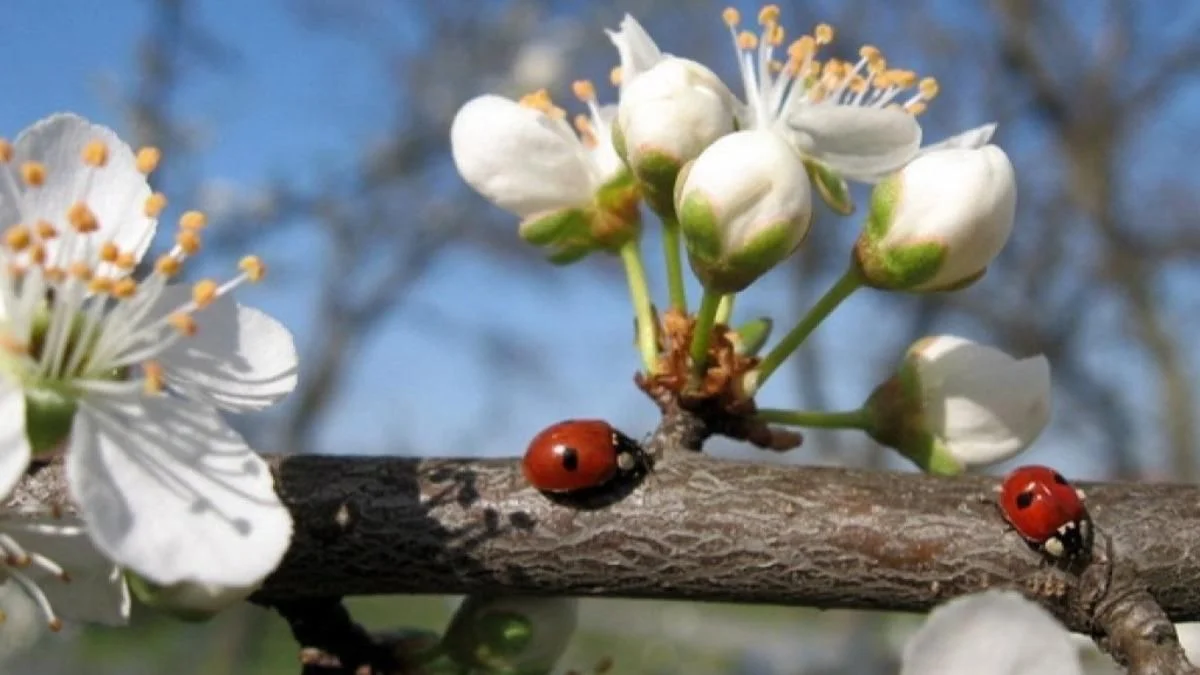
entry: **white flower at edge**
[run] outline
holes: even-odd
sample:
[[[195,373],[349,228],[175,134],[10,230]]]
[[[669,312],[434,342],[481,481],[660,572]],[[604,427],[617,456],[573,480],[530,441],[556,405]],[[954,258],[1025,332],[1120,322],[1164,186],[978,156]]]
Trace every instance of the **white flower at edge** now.
[[[889,68],[880,50],[870,45],[860,48],[857,62],[816,59],[820,48],[833,40],[835,30],[827,24],[818,24],[812,34],[799,37],[786,47],[786,55],[776,55],[786,40],[785,30],[779,23],[779,6],[766,4],[758,15],[761,34],[739,30],[740,12],[726,8],[723,18],[733,35],[746,101],[741,117],[741,128],[772,129],[787,137],[801,153],[828,166],[845,178],[867,181],[902,168],[919,152],[922,130],[915,118],[938,93],[938,83],[932,78],[919,79],[912,71]]]
[[[951,600],[933,611],[920,629],[909,641],[904,650],[900,675],[1070,675],[1084,675],[1078,651],[1068,631],[1042,607],[1012,591],[988,591]]]
[[[130,596],[120,569],[98,552],[77,518],[5,510],[0,512],[0,663],[29,649],[48,632],[56,632],[62,628],[63,620],[123,626],[129,618]]]
[[[901,451],[911,458],[923,458],[935,465],[949,464],[958,469],[987,465],[1008,459],[1025,450],[1038,436],[1049,421],[1051,389],[1049,364],[1043,355],[1018,360],[994,348],[959,337],[945,335],[920,339],[909,350],[898,375],[906,384],[890,395],[917,396],[915,400],[890,401],[906,424],[916,425],[897,434]],[[889,408],[886,403],[875,408],[882,410]]]
[[[226,282],[200,281],[189,289],[166,285],[188,258],[200,250],[205,217],[196,211],[183,214],[173,250],[156,260],[151,273],[140,283],[128,276],[145,251],[166,198],[150,192],[145,176],[157,162],[157,151],[147,148],[135,154],[110,130],[70,114],[57,114],[30,127],[12,144],[0,144],[0,220],[8,225],[0,250],[0,419],[0,488],[16,482],[31,450],[18,439],[32,439],[36,452],[65,442],[68,485],[95,546],[112,560],[163,586],[185,581],[235,586],[254,584],[275,569],[291,539],[292,520],[275,493],[269,467],[222,418],[218,410],[244,411],[264,408],[291,392],[296,382],[296,354],[290,333],[267,314],[235,304],[229,294],[242,283],[262,278],[264,267],[256,257],[243,258],[240,274]]]

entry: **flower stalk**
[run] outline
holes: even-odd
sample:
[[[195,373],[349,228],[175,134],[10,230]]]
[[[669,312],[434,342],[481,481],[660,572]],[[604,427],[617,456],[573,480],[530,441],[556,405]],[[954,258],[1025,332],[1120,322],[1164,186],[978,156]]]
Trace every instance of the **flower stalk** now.
[[[647,373],[652,373],[656,370],[657,357],[656,320],[651,303],[648,285],[638,240],[632,239],[624,243],[619,250],[626,275],[636,320],[638,350]]]

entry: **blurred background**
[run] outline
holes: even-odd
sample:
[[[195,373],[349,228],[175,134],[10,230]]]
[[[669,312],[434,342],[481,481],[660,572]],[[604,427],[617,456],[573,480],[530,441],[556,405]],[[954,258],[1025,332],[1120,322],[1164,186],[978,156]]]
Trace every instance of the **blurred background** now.
[[[257,0],[126,0],[46,2],[6,0],[0,17],[0,134],[10,137],[48,113],[69,109],[114,128],[133,145],[156,144],[166,155],[155,185],[172,199],[165,225],[187,207],[210,213],[210,236],[193,274],[227,273],[241,254],[256,250],[273,266],[269,281],[239,296],[281,318],[296,334],[303,356],[300,387],[279,410],[237,423],[262,451],[447,456],[517,456],[540,427],[568,416],[603,416],[637,437],[653,429],[657,409],[631,385],[636,361],[626,287],[616,259],[596,256],[569,268],[551,268],[516,238],[514,218],[490,206],[462,183],[449,159],[447,133],[455,108],[479,93],[521,94],[544,87],[573,114],[570,81],[590,77],[609,102],[617,93],[606,84],[616,56],[603,31],[632,11],[667,52],[702,60],[739,91],[732,48],[716,2],[637,0]],[[915,338],[946,331],[993,343],[1020,357],[1042,352],[1050,358],[1056,387],[1052,427],[1021,460],[1048,463],[1079,479],[1195,480],[1197,472],[1197,377],[1200,317],[1200,157],[1200,3],[1175,0],[822,1],[783,3],[783,24],[793,35],[826,20],[839,30],[831,55],[850,59],[866,41],[881,47],[891,63],[939,78],[942,93],[923,118],[928,142],[992,120],[1021,180],[1019,218],[1013,241],[982,282],[963,292],[934,298],[861,293],[829,320],[759,399],[769,407],[848,408],[859,404]],[[581,629],[562,666],[583,669],[610,654],[617,673],[779,675],[895,672],[898,649],[917,618],[797,609],[596,600],[582,603]],[[197,627],[138,610],[132,631],[72,630],[49,641],[15,673],[147,674],[296,673],[296,650],[281,620],[248,607]],[[822,210],[804,251],[743,295],[735,318],[771,315],[779,327],[795,320],[843,267],[859,221]],[[813,433],[802,448],[781,458],[718,442],[717,454],[749,460],[907,468],[858,435]],[[358,617],[374,627],[442,627],[455,598],[372,598],[355,604]],[[665,294],[653,226],[644,250],[661,298]],[[752,20],[759,6],[743,4],[742,15]]]

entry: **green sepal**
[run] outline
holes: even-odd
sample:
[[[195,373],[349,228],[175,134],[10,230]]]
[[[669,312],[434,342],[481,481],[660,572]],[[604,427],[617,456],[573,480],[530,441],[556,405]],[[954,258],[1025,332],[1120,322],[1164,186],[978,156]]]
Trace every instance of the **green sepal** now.
[[[77,409],[78,393],[58,383],[47,386],[46,384],[29,386],[25,389],[25,428],[32,452],[36,455],[53,450],[61,445],[69,436]]]
[[[172,602],[172,589],[160,586],[127,569],[124,573],[126,582],[130,590],[137,599],[147,606],[186,622],[195,623],[208,621],[220,612],[179,607]]]
[[[963,473],[964,468],[942,445],[934,435],[925,430],[924,414],[920,382],[916,367],[911,358],[905,358],[894,376],[875,389],[864,406],[871,421],[868,432],[878,443],[892,448],[908,459],[924,472],[934,475],[953,476]],[[921,343],[917,343],[909,350],[919,349]]]
[[[849,186],[843,177],[830,167],[819,161],[811,158],[805,158],[804,164],[810,178],[822,199],[834,212],[844,216],[852,214],[856,208],[849,190]]]
[[[553,212],[549,214],[530,217],[522,221],[519,226],[519,236],[526,242],[539,247],[546,246],[565,239],[577,238],[586,235],[589,230],[589,215],[586,210],[579,208],[569,208]]]
[[[564,266],[572,264],[581,260],[597,249],[591,245],[583,244],[585,245],[566,246],[548,250],[546,256],[547,261],[557,266]]]
[[[770,336],[773,326],[773,320],[768,317],[759,317],[743,324],[734,330],[736,338],[736,349],[738,354],[745,356],[756,356],[766,344]]]
[[[644,154],[637,166],[633,167],[646,201],[656,213],[672,213],[674,209],[674,196],[676,183],[683,164],[678,158],[662,153],[653,151]]]

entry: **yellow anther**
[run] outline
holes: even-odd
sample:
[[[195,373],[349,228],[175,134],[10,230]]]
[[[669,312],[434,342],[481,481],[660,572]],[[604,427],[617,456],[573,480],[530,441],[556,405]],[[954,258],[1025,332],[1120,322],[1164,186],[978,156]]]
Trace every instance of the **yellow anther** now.
[[[258,256],[251,255],[242,258],[239,262],[239,268],[246,276],[249,281],[257,283],[265,277],[266,271],[266,265]]]
[[[137,264],[137,259],[135,255],[132,251],[123,251],[119,253],[115,263],[117,267],[123,270],[133,270]]]
[[[138,150],[135,160],[135,165],[138,171],[144,174],[149,174],[156,169],[161,159],[161,153],[158,148],[151,146],[147,146]]]
[[[144,378],[143,385],[143,389],[146,394],[151,395],[161,393],[165,385],[165,372],[161,364],[155,361],[147,361],[141,365]]]
[[[926,101],[934,99],[938,94],[940,89],[939,84],[935,78],[931,77],[926,77],[919,82],[919,91],[922,98]]]
[[[813,37],[805,35],[792,42],[789,46],[787,51],[790,58],[801,61],[812,56],[816,51],[816,44]]]
[[[864,92],[867,88],[867,80],[860,76],[855,76],[849,81],[848,89],[856,93]]]
[[[555,119],[561,119],[565,117],[565,111],[555,105],[548,93],[544,88],[521,97],[518,103],[523,106],[539,111],[546,115]]]
[[[775,4],[769,4],[763,6],[760,10],[758,16],[759,24],[765,26],[772,26],[778,23],[781,12],[780,7]]]
[[[786,38],[786,31],[781,25],[774,25],[765,30],[765,38],[768,44],[776,47],[782,45]]]
[[[917,81],[916,73],[910,70],[897,70],[890,71],[890,78],[893,85],[902,89],[906,89],[915,85]]]
[[[723,10],[721,17],[724,23],[731,28],[735,27],[740,23],[741,17],[740,13],[736,8],[728,7]]]
[[[10,227],[5,233],[5,245],[10,249],[14,251],[21,251],[25,249],[33,243],[32,233],[28,227],[22,224],[17,224]]]
[[[893,73],[894,71],[888,70],[873,75],[872,84],[875,88],[884,89],[891,87],[893,83]]]
[[[814,36],[818,45],[823,45],[831,43],[835,36],[835,31],[833,27],[826,23],[821,23],[816,26],[814,30]]]
[[[738,47],[743,50],[752,50],[758,47],[758,39],[756,35],[748,31],[743,31],[738,34],[737,41]]]
[[[107,145],[101,141],[94,140],[87,143],[82,150],[81,155],[83,162],[88,165],[94,167],[102,167],[106,165],[109,155],[109,151]]]
[[[904,107],[905,111],[915,116],[922,114],[926,109],[926,104],[921,101],[914,101],[906,104]]]
[[[881,57],[880,58],[869,61],[868,66],[868,71],[874,75],[881,74],[887,70],[887,62],[885,58]]]
[[[6,163],[11,161],[14,152],[12,144],[6,139],[0,138],[0,162]]]
[[[194,317],[186,313],[178,312],[168,316],[167,321],[169,325],[182,335],[189,337],[194,336],[197,331],[197,325]]]
[[[580,137],[582,142],[588,147],[595,147],[598,142],[596,138],[593,126],[588,116],[580,114],[574,118],[573,124]]]
[[[882,56],[882,52],[876,47],[872,45],[863,45],[859,50],[860,57],[870,62],[877,60]]]
[[[106,277],[93,277],[88,284],[88,291],[94,295],[107,295],[112,293],[113,287],[113,279]]]
[[[45,279],[52,283],[60,283],[66,279],[66,271],[59,267],[47,267],[43,272]]]
[[[4,332],[0,331],[0,350],[8,352],[15,355],[28,354],[30,349],[28,344],[21,342]]]
[[[89,265],[82,261],[75,261],[69,266],[68,271],[71,277],[83,281],[90,281],[93,277],[93,271]]]
[[[60,632],[63,628],[63,622],[57,616],[48,622],[47,626],[50,631],[54,633]]]
[[[823,71],[823,76],[827,78],[839,80],[844,77],[848,70],[848,66],[842,61],[838,59],[830,59],[824,64]]]
[[[191,210],[182,214],[179,220],[179,225],[180,229],[198,231],[204,229],[207,224],[207,217],[202,211]]]
[[[102,244],[99,252],[99,256],[102,261],[108,263],[115,263],[117,260],[120,252],[118,247],[113,241],[107,241]]]
[[[580,100],[586,102],[596,100],[596,89],[592,82],[585,80],[578,80],[572,83],[572,90],[575,96]]]
[[[30,260],[34,265],[41,266],[45,264],[47,254],[44,245],[40,243],[34,243],[29,249],[28,255]]]
[[[201,249],[201,237],[197,231],[184,229],[179,231],[176,236],[176,243],[183,251],[189,255],[193,255]]]
[[[611,69],[609,78],[610,82],[613,86],[620,86],[623,80],[623,72],[621,66],[617,66]]]
[[[124,277],[113,282],[112,289],[112,295],[119,299],[127,299],[131,298],[136,294],[138,286],[136,281],[128,277]]]
[[[169,255],[163,255],[156,260],[154,268],[157,273],[167,278],[171,278],[175,276],[180,272],[182,265],[181,261],[176,257]]]
[[[39,220],[35,225],[36,234],[43,240],[50,240],[56,238],[58,234],[57,228],[52,224],[45,220]]]
[[[192,297],[193,301],[198,307],[203,308],[211,304],[217,297],[218,286],[215,281],[209,279],[205,279],[194,283],[192,290]]]
[[[767,63],[768,71],[775,74],[780,73],[783,69],[784,65],[782,62],[773,59]]]
[[[150,195],[144,203],[143,212],[147,217],[153,218],[157,218],[167,206],[167,198],[161,193],[156,192]]]
[[[82,202],[76,202],[69,207],[67,214],[67,219],[76,232],[83,234],[94,232],[98,229],[99,225],[94,213]]]
[[[42,163],[33,161],[27,161],[21,165],[20,170],[22,180],[28,185],[34,187],[38,187],[44,184],[46,177],[46,171],[45,167]]]

